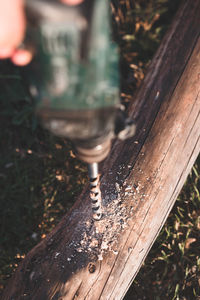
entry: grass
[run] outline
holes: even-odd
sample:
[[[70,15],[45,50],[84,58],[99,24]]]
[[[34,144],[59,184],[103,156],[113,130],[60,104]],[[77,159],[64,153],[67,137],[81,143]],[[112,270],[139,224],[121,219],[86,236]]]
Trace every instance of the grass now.
[[[87,179],[85,165],[75,159],[72,147],[68,141],[53,136],[38,124],[34,114],[34,104],[29,96],[22,80],[20,70],[7,61],[0,61],[0,70],[0,184],[1,188],[0,203],[1,237],[0,280],[1,290],[5,285],[7,280],[28,251],[50,232],[72,205]],[[176,204],[125,299],[156,299],[177,299],[185,300],[200,299],[200,248],[199,244],[200,232],[200,157],[193,168],[182,191],[177,200]],[[147,67],[160,42],[160,41],[181,1],[160,0],[138,1],[120,0],[118,7],[113,0],[114,18],[114,35],[119,42],[122,55],[121,63],[122,81],[122,99],[124,94],[131,95],[139,85],[144,76]]]

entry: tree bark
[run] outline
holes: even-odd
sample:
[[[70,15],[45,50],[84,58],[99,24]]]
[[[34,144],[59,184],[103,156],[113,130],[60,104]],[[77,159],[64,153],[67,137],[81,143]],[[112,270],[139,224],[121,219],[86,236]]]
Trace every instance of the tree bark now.
[[[130,116],[136,121],[137,131],[135,137],[123,142],[115,141],[110,155],[102,166],[101,187],[103,199],[104,214],[102,220],[94,222],[91,217],[91,210],[88,189],[84,191],[69,213],[62,220],[49,236],[29,252],[10,280],[4,292],[3,299],[68,299],[103,299],[115,300],[122,299],[144,260],[163,225],[175,201],[200,150],[200,10],[200,1],[188,0],[181,7],[170,29],[163,40],[152,62],[142,85],[129,109]]]

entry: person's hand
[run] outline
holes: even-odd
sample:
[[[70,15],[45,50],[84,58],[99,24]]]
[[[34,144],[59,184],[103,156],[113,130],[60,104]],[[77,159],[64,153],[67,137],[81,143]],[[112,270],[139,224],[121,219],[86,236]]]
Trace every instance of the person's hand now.
[[[24,0],[0,0],[0,59],[5,59],[10,58],[14,64],[21,66],[28,64],[32,58],[32,54],[28,50],[22,49],[17,49],[22,42],[24,38],[25,31],[26,25],[24,10]],[[62,0],[60,1],[69,5],[75,5],[80,4],[84,0]]]

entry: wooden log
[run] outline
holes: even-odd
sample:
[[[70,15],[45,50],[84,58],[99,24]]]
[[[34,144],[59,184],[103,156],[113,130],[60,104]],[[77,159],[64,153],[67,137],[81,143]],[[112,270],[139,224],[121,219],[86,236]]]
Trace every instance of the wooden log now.
[[[123,143],[117,141],[113,146],[112,152],[102,167],[102,173],[101,184],[104,207],[104,215],[102,220],[94,222],[91,217],[91,210],[87,187],[72,209],[49,235],[28,253],[10,280],[4,293],[3,299],[68,299],[104,299],[115,300],[122,299],[144,260],[167,217],[200,150],[200,17],[200,1],[186,0],[180,9],[170,29],[160,46],[151,64],[142,86],[129,110],[137,125],[136,136]]]

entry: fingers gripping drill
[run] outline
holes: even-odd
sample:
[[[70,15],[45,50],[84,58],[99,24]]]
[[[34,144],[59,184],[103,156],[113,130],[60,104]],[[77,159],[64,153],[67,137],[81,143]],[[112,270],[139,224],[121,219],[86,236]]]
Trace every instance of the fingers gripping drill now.
[[[118,55],[117,47],[111,40],[110,12],[108,0],[86,0],[78,6],[67,6],[55,0],[26,0],[27,32],[25,43],[34,50],[34,59],[28,67],[27,77],[31,94],[36,100],[36,111],[44,126],[56,135],[70,139],[75,146],[77,157],[88,164],[90,183],[90,195],[92,202],[93,218],[98,220],[102,217],[101,196],[99,185],[98,163],[105,159],[110,152],[111,140],[117,136],[123,139],[134,134],[134,125],[126,119],[120,109],[119,90]]]

